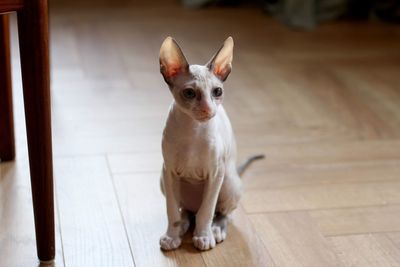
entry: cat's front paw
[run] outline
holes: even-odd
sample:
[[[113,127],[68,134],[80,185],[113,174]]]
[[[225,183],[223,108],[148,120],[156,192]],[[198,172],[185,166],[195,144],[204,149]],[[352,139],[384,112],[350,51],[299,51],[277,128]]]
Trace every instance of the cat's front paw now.
[[[193,242],[195,247],[200,250],[208,250],[214,248],[216,245],[216,241],[212,232],[210,231],[207,232],[209,233],[202,235],[195,235],[193,238]]]
[[[182,239],[179,237],[170,237],[169,235],[165,234],[160,238],[160,247],[164,250],[173,250],[177,248],[181,245]]]

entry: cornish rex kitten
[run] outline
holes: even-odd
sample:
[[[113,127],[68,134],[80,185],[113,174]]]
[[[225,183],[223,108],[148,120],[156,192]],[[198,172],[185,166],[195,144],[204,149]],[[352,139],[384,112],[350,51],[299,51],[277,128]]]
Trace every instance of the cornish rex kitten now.
[[[227,78],[231,70],[234,43],[231,37],[226,40],[222,47],[206,65],[189,65],[177,43],[170,36],[164,40],[160,50],[160,70],[174,97],[163,134],[162,147],[164,161],[161,178],[161,189],[165,196],[167,204],[168,226],[166,233],[160,238],[160,245],[162,249],[167,250],[175,249],[180,246],[183,234],[189,229],[189,214],[195,214],[195,227],[193,239],[194,246],[201,250],[207,250],[215,247],[216,243],[222,242],[226,238],[227,232],[227,217],[236,207],[241,195],[241,182],[235,162],[236,152],[236,145],[230,122],[221,104],[224,96],[223,83]],[[242,166],[243,170],[250,162],[259,157],[253,157]]]

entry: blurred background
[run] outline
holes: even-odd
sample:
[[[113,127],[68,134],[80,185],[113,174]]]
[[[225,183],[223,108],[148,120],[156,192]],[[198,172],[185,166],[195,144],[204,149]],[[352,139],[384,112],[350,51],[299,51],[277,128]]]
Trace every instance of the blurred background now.
[[[249,2],[265,10],[266,14],[277,16],[281,21],[290,26],[300,28],[311,29],[315,27],[318,23],[342,18],[347,19],[364,19],[375,18],[384,21],[395,23],[399,23],[399,1],[395,0],[368,0],[364,1],[356,0],[305,0],[301,1],[297,0],[261,0],[255,1],[233,0],[182,0],[184,6],[195,8],[200,8],[209,5],[229,5],[238,6]]]
[[[51,0],[50,7],[53,138],[57,208],[57,266],[363,266],[400,266],[400,49],[399,0],[307,0],[223,1],[203,0],[165,1],[111,0]],[[190,234],[178,251],[165,253],[159,250],[158,240],[166,226],[165,202],[159,190],[159,175],[162,162],[160,145],[163,128],[172,97],[159,72],[158,54],[161,43],[168,36],[174,36],[191,64],[205,64],[229,35],[235,39],[233,70],[225,85],[225,107],[232,121],[238,144],[238,162],[255,153],[266,153],[266,159],[255,163],[245,174],[243,199],[232,220],[227,240],[209,252],[199,253],[192,247]],[[0,266],[37,266],[28,170],[16,25],[16,17],[12,15],[12,53],[17,155],[16,161],[0,164],[0,191],[2,202],[0,221]]]

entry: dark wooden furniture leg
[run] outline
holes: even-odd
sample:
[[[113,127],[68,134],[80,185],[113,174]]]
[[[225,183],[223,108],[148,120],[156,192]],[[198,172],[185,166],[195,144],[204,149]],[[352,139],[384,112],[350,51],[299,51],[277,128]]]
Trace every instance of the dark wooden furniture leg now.
[[[18,25],[24,100],[28,145],[33,202],[38,256],[41,261],[49,261],[54,259],[55,254],[54,209],[53,184],[52,155],[51,117],[50,92],[48,29],[48,9],[47,0],[26,0],[24,3],[24,8],[18,11]]]
[[[12,92],[11,79],[10,51],[9,28],[8,15],[3,13],[0,17],[0,161],[4,161],[13,160],[15,157],[15,144],[14,140],[13,117]]]

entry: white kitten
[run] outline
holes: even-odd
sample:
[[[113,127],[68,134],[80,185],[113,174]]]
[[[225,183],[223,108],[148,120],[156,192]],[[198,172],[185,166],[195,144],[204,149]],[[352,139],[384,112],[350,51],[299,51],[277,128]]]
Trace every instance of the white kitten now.
[[[221,104],[224,96],[223,83],[230,73],[233,54],[233,40],[230,36],[221,48],[206,66],[189,65],[177,43],[169,36],[163,43],[160,50],[160,66],[161,72],[174,98],[163,133],[162,148],[164,162],[161,178],[161,189],[166,197],[168,220],[168,227],[166,232],[160,239],[161,249],[170,250],[180,246],[183,234],[189,229],[189,214],[195,214],[195,229],[193,238],[194,246],[201,250],[209,250],[226,238],[227,230],[227,215],[236,208],[241,195],[241,182],[235,162],[236,158],[236,146],[231,124]],[[260,156],[249,159],[240,169],[243,170],[249,163]]]

